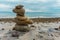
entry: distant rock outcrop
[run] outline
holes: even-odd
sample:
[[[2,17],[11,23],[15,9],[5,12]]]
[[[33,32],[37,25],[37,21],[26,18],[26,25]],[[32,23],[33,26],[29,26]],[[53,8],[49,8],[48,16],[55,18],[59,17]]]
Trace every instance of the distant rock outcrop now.
[[[28,26],[28,24],[32,24],[34,22],[26,17],[25,16],[25,8],[24,10],[23,5],[19,5],[14,8],[16,9],[13,9],[13,12],[17,14],[17,17],[15,19],[16,24],[14,28],[13,29],[13,30],[22,31],[29,31],[30,29]]]

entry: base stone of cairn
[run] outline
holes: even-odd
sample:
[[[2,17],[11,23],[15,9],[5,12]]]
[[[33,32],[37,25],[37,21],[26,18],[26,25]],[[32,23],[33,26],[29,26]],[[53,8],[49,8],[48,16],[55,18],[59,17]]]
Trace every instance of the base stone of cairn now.
[[[14,30],[22,32],[28,32],[30,29],[30,27],[26,26],[18,25],[14,25],[16,26],[12,29]]]
[[[25,32],[30,30],[30,27],[28,27],[28,24],[32,24],[34,22],[26,17],[25,16],[25,8],[24,10],[23,5],[19,5],[17,6],[13,9],[13,12],[17,14],[16,18],[15,19],[16,24],[14,28],[13,29],[13,30]]]

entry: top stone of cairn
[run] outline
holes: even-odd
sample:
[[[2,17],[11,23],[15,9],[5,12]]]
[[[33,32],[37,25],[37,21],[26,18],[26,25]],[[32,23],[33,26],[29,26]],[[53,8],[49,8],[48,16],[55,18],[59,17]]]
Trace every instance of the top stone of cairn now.
[[[25,13],[25,9],[23,7],[25,6],[21,5],[17,5],[13,10],[13,12],[17,14],[17,16],[25,16],[24,13]]]

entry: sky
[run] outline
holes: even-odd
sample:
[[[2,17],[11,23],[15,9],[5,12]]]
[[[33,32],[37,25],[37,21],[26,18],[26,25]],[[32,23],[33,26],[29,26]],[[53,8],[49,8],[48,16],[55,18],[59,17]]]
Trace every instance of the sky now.
[[[37,12],[35,11],[40,12],[60,12],[60,0],[0,0],[0,11],[11,11],[15,6],[20,4],[24,5],[27,12]]]
[[[60,0],[0,0],[0,12],[4,12],[4,11],[8,12],[12,12],[12,10],[15,6],[20,4],[24,5],[24,7],[27,13],[28,12],[41,12],[54,13],[60,13]]]

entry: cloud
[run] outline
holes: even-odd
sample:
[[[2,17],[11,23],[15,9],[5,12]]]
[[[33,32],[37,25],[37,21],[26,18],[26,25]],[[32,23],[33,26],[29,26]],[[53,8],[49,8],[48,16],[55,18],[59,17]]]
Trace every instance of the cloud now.
[[[12,6],[4,4],[0,4],[0,8],[5,9],[10,8]]]
[[[44,12],[48,11],[44,9],[45,10],[40,9],[42,10],[37,10],[25,9],[27,13],[28,12]]]
[[[6,0],[4,1],[13,2],[18,2],[22,0]]]
[[[32,3],[44,2],[47,2],[49,0],[21,0],[20,2]]]
[[[11,11],[11,8],[13,8],[9,5],[4,4],[0,4],[0,11]]]
[[[43,2],[47,2],[49,0],[38,0],[36,1]]]
[[[23,2],[32,3],[43,2],[47,2],[49,0],[0,0],[1,1],[13,2]]]
[[[25,8],[26,12],[41,12],[43,11],[37,10],[26,9]]]
[[[55,5],[56,7],[60,7],[60,0],[56,0],[56,4]]]
[[[27,9],[25,9],[27,13],[28,12],[33,12],[33,10]]]

